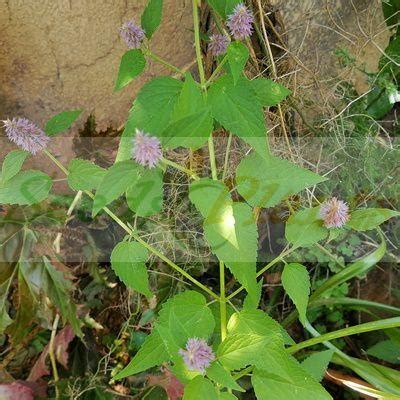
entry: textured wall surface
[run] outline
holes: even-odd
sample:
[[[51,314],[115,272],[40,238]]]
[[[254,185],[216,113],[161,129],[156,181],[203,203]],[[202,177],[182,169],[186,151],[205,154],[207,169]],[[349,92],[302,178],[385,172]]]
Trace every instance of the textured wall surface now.
[[[389,40],[389,34],[383,17],[381,0],[271,0],[276,10],[280,12],[285,26],[285,32],[281,32],[283,38],[287,41],[291,54],[298,60],[293,62],[293,69],[297,69],[301,72],[296,73],[297,82],[310,90],[316,86],[324,87],[323,93],[328,88],[334,89],[337,82],[343,79],[352,81],[358,91],[362,93],[368,89],[365,75],[359,73],[356,69],[352,69],[350,73],[339,66],[338,58],[333,52],[338,49],[346,49],[350,55],[355,57],[359,66],[369,72],[377,72],[379,59]]]
[[[161,68],[152,64],[148,66],[145,74],[126,89],[118,93],[113,94],[113,87],[117,73],[120,58],[126,49],[118,34],[118,28],[125,21],[135,17],[138,22],[147,0],[0,0],[0,119],[16,115],[25,116],[42,124],[51,116],[63,110],[80,108],[95,113],[99,127],[120,126],[125,120],[134,95],[146,79],[160,72]],[[184,66],[193,59],[190,0],[164,0],[163,21],[160,29],[154,36],[152,50],[180,66]]]

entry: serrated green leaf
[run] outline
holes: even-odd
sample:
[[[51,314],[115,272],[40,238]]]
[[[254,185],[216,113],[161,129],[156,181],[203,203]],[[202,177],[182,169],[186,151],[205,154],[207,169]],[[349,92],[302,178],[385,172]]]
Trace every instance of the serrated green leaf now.
[[[362,209],[356,210],[351,213],[351,217],[347,224],[350,228],[361,232],[371,230],[377,228],[381,224],[387,220],[393,217],[400,216],[400,212],[393,210],[381,208],[370,208],[366,209]]]
[[[114,93],[118,91],[129,84],[133,79],[142,73],[146,65],[146,60],[141,50],[139,49],[130,49],[122,56],[119,68],[118,75],[114,89]]]
[[[299,313],[300,319],[304,326],[307,320],[306,314],[308,305],[308,301],[310,293],[310,278],[306,267],[300,264],[296,263],[292,263],[288,264],[286,263],[281,277],[283,286],[286,292],[289,296],[295,305]]]
[[[306,358],[301,364],[301,365],[316,381],[320,382],[323,378],[330,361],[331,361],[334,350],[327,350],[325,351],[317,352]]]
[[[127,160],[115,164],[109,168],[100,183],[97,190],[94,198],[92,215],[94,216],[104,207],[119,197],[131,186],[139,179],[139,166],[133,161]]]
[[[246,45],[239,41],[234,41],[228,46],[227,53],[227,57],[233,79],[235,85],[238,81],[241,75],[249,57],[249,51]]]
[[[332,400],[332,398],[319,383],[300,366],[295,359],[291,357],[283,350],[274,348],[264,351],[263,365],[255,368],[252,377],[253,386],[258,400],[279,400],[283,399],[288,400]]]
[[[213,332],[215,325],[214,318],[211,311],[207,306],[205,297],[196,291],[185,291],[168,300],[163,306],[159,314],[158,320],[156,324],[156,329],[160,334],[164,343],[172,358],[178,356],[178,350],[186,345],[188,339],[194,337],[207,339]]]
[[[21,150],[14,150],[9,152],[4,159],[2,167],[0,181],[5,182],[10,179],[14,177],[20,171],[25,160],[29,155],[29,153],[25,151]]]
[[[207,377],[217,384],[223,387],[242,392],[246,391],[241,388],[232,376],[230,372],[226,369],[216,360],[208,369],[207,367],[206,373]]]
[[[117,244],[113,250],[111,256],[111,264],[112,268],[120,280],[128,287],[141,293],[147,297],[152,297],[152,294],[149,287],[148,274],[147,269],[145,264],[148,259],[148,251],[143,246],[136,242],[122,242]]]
[[[80,322],[77,316],[76,306],[72,300],[71,302],[71,295],[72,285],[70,281],[64,277],[63,273],[57,270],[46,257],[43,258],[44,264],[43,273],[47,275],[43,281],[44,283],[44,291],[51,301],[60,311],[61,316],[68,321],[77,336],[83,337],[80,325]]]
[[[138,352],[126,367],[114,377],[115,380],[119,380],[124,378],[144,371],[150,368],[155,366],[160,365],[164,362],[168,361],[169,357],[168,353],[162,340],[159,334],[155,329],[146,339],[143,344],[140,348]]]
[[[141,25],[145,32],[147,38],[150,39],[161,23],[162,15],[163,0],[149,0],[147,5],[141,17]]]
[[[308,247],[324,239],[328,236],[328,229],[323,224],[323,222],[319,215],[320,207],[314,207],[316,208],[303,209],[290,216],[286,224],[285,231],[285,236],[287,240],[295,246]]]
[[[68,169],[69,173],[67,178],[69,186],[74,190],[88,190],[97,189],[97,188],[104,177],[106,173],[106,170],[87,160],[75,159],[70,162]]]
[[[246,333],[248,334],[238,334],[228,335],[226,339],[220,344],[217,351],[217,356],[220,363],[230,370],[237,370],[256,363],[259,357],[263,357],[266,348],[270,349],[279,345],[278,340],[276,335],[264,336]]]
[[[284,100],[287,96],[291,94],[291,91],[282,85],[279,84],[270,79],[259,77],[261,78],[256,78],[251,81],[252,86],[255,93],[260,102],[264,106],[274,106]]]
[[[139,216],[146,217],[154,215],[161,211],[163,203],[163,173],[161,169],[152,168],[144,170],[137,182],[126,190],[126,198],[129,208]]]
[[[278,322],[277,322],[264,312],[260,310],[246,310],[233,314],[229,320],[227,327],[228,334],[256,334],[262,336],[269,336],[271,335],[276,336],[278,342],[283,346],[282,329]]]
[[[179,80],[169,77],[157,77],[144,85],[138,94],[129,115],[124,131],[122,135],[116,160],[118,162],[131,159],[132,150],[132,138],[135,134],[135,130],[139,129],[153,136],[161,137],[163,132],[169,124],[174,109],[182,89],[183,83]]]
[[[266,155],[262,157],[256,153],[253,153],[243,159],[240,163],[236,171],[236,175],[237,189],[247,202],[253,206],[264,207],[272,207],[288,197],[297,193],[306,188],[317,184],[326,180],[326,179],[308,170],[301,168],[290,162],[271,155]]]
[[[192,380],[185,388],[184,393],[183,400],[218,400],[218,395],[216,390],[212,383],[207,379],[202,376],[198,376]]]
[[[181,146],[185,147],[196,148],[200,147],[206,142],[212,131],[213,127],[213,122],[209,108],[206,103],[199,87],[189,73],[187,73],[178,99],[171,117],[170,123],[162,133],[161,141],[167,147],[172,148]]]
[[[224,75],[216,80],[210,87],[208,95],[208,101],[211,108],[213,117],[225,128],[241,138],[251,145],[254,145],[254,138],[265,138],[266,132],[265,120],[262,105],[253,89],[251,82],[246,78],[240,78],[235,85],[232,75]]]
[[[246,310],[250,310],[257,309],[259,305],[261,299],[262,293],[263,283],[263,279],[262,279],[258,281],[257,286],[257,292],[255,289],[250,293],[247,294],[244,300],[243,305],[243,309]]]
[[[52,117],[47,123],[45,127],[45,131],[46,135],[51,136],[67,130],[68,130],[82,112],[82,110],[74,110],[72,111],[68,111],[62,112]]]
[[[19,173],[5,182],[0,182],[0,203],[7,204],[30,205],[38,203],[46,199],[51,188],[52,184],[51,178],[47,175],[40,171],[28,170]]]
[[[190,188],[189,198],[204,217],[204,221],[203,225],[205,236],[213,252],[231,271],[237,280],[245,287],[248,292],[257,297],[259,291],[256,279],[256,267],[258,240],[258,233],[253,214],[249,206],[243,203],[234,203],[230,197],[228,188],[221,182],[213,181],[209,179],[203,179],[192,184]]]

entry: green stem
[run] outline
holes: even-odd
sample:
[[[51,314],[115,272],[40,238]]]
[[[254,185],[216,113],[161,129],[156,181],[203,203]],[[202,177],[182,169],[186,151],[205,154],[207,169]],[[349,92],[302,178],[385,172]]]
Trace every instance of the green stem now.
[[[384,319],[382,320],[370,322],[342,329],[315,337],[292,346],[286,350],[291,354],[292,354],[300,350],[311,346],[343,337],[362,333],[399,327],[400,325],[400,317],[396,317],[394,318]]]
[[[172,167],[180,171],[185,173],[195,180],[199,180],[200,179],[199,176],[190,170],[184,167],[179,164],[167,159],[163,158],[162,161],[164,164]]]
[[[206,87],[210,86],[217,76],[222,69],[225,64],[228,60],[227,56],[226,55],[217,66],[210,77],[207,81],[204,86]]]
[[[277,263],[279,262],[292,252],[298,248],[294,247],[293,247],[283,252],[282,253],[269,263],[257,273],[256,277],[260,276],[269,269]],[[241,292],[245,288],[242,286],[239,288],[227,297],[227,301],[231,299]]]
[[[227,145],[225,156],[223,172],[222,179],[223,182],[225,180],[228,168],[229,156],[231,145],[232,140],[232,136],[233,136],[231,132],[229,132],[228,140]]]
[[[161,259],[171,267],[197,286],[214,298],[219,301],[220,297],[207,287],[198,281],[194,278],[188,273],[165,256],[156,249],[140,238],[135,232],[107,207],[103,207],[103,210],[119,225],[131,236],[140,243],[152,253]],[[45,154],[68,176],[68,172],[62,164],[58,162],[52,154],[46,150],[44,150]],[[94,199],[93,193],[89,191],[84,191],[85,194],[92,199]]]
[[[202,59],[200,40],[199,22],[198,7],[198,0],[192,0],[193,8],[193,21],[194,25],[195,45],[196,55],[201,86],[204,88],[205,82],[205,74]]]
[[[60,319],[60,315],[56,314],[53,324],[52,329],[51,336],[49,344],[49,356],[52,368],[53,375],[55,386],[56,399],[60,399],[59,387],[58,389],[59,375],[58,373],[55,352],[55,339],[57,331],[58,325]]]
[[[183,71],[177,67],[170,63],[165,60],[159,56],[151,52],[150,50],[146,49],[142,51],[144,52],[144,54],[149,57],[163,65],[167,67],[171,70],[183,76],[185,75],[184,71]]]
[[[224,341],[226,337],[227,331],[226,332],[227,324],[227,311],[226,307],[225,288],[225,268],[224,264],[221,260],[220,263],[220,298],[219,303],[220,301],[220,307],[221,337],[221,341]]]
[[[68,176],[69,172],[68,171],[48,150],[44,149],[43,152],[55,163],[64,174]]]
[[[210,163],[212,175],[213,180],[218,180],[216,162],[214,146],[212,133],[208,139],[208,143],[209,153]]]
[[[194,278],[188,273],[165,256],[156,249],[140,238],[135,232],[131,231],[132,237],[146,248],[152,253],[162,260],[194,284],[203,290],[207,293],[214,298],[219,301],[220,297],[207,287],[198,281]]]

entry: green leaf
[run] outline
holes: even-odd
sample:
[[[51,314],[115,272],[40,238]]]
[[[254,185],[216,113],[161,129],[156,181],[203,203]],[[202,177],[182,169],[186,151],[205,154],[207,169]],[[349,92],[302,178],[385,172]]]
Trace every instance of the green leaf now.
[[[351,228],[357,231],[366,231],[374,229],[387,220],[391,218],[396,216],[400,216],[400,212],[388,209],[380,208],[369,208],[367,209],[363,209],[357,210],[351,213],[351,217],[347,224]]]
[[[367,255],[361,259],[355,262],[331,277],[326,281],[317,289],[316,289],[309,299],[313,301],[323,296],[334,288],[339,286],[345,282],[357,276],[363,276],[374,266],[382,259],[386,251],[386,243],[382,235],[381,237],[382,242],[379,247],[374,251]]]
[[[29,153],[25,151],[21,150],[13,150],[7,154],[3,162],[1,173],[0,181],[5,182],[10,179],[14,177],[20,171],[25,160],[29,155]]]
[[[262,105],[253,89],[251,82],[246,78],[240,78],[235,86],[232,75],[224,75],[218,79],[211,85],[208,95],[208,99],[212,112],[214,118],[227,130],[240,137],[252,146],[255,138],[265,138],[266,132],[266,127]]]
[[[256,279],[256,267],[258,240],[258,233],[257,228],[251,208],[243,203],[234,203],[230,197],[228,188],[221,182],[213,181],[209,179],[203,179],[192,184],[190,188],[189,198],[204,217],[204,221],[203,225],[205,236],[214,254],[222,261],[224,261],[237,280],[245,287],[248,292],[257,297],[259,291]]]
[[[205,143],[212,132],[213,126],[213,122],[210,111],[201,92],[200,88],[189,73],[187,73],[178,99],[171,117],[170,123],[162,133],[162,143],[167,147],[172,148],[180,146],[195,148],[201,147]]]
[[[46,135],[51,136],[67,130],[68,130],[82,112],[82,110],[74,110],[72,111],[68,111],[62,112],[54,116],[48,121],[46,125],[45,130]]]
[[[52,184],[51,178],[47,175],[40,171],[28,170],[19,173],[5,182],[0,182],[0,203],[7,204],[30,205],[38,203],[46,199],[51,188]]]
[[[303,209],[290,216],[286,224],[285,233],[286,239],[295,246],[308,247],[324,239],[328,236],[328,231],[319,215],[320,207],[314,207],[316,208]]]
[[[117,276],[126,286],[141,293],[147,297],[151,297],[152,295],[149,286],[147,269],[145,264],[148,259],[148,251],[143,246],[136,242],[122,242],[117,244],[113,250],[111,256],[111,265]]]
[[[262,157],[256,153],[253,153],[243,159],[240,163],[236,171],[236,180],[239,193],[244,197],[247,202],[253,206],[264,207],[272,207],[288,197],[297,193],[306,188],[317,184],[326,180],[326,179],[308,170],[301,168],[290,162],[271,155],[266,155]]]
[[[386,24],[388,27],[392,27],[397,24],[396,23],[400,22],[400,17],[399,13],[400,9],[400,0],[386,0],[382,1],[382,8]]]
[[[139,216],[146,217],[154,215],[161,211],[163,203],[163,173],[161,169],[154,168],[144,170],[142,174],[136,183],[127,189],[126,194],[126,198],[129,208]]]
[[[129,84],[133,79],[142,73],[146,65],[146,60],[141,50],[139,49],[130,49],[122,56],[119,68],[117,80],[114,88],[114,92],[118,91]]]
[[[342,358],[338,354],[334,354],[332,360],[333,363],[344,366],[351,369],[358,375],[377,388],[393,394],[400,395],[400,374],[397,370],[375,363],[368,361],[347,356]]]
[[[246,310],[233,314],[229,320],[227,327],[228,334],[256,334],[262,336],[268,336],[272,335],[276,337],[278,342],[283,346],[282,329],[278,322],[277,322],[264,312],[260,310]]]
[[[169,124],[174,109],[182,89],[183,83],[179,80],[169,77],[157,77],[144,85],[138,94],[129,115],[124,131],[122,135],[116,161],[117,162],[131,159],[132,147],[132,138],[137,128],[155,136],[161,137],[161,135]]]
[[[284,100],[287,96],[291,94],[291,91],[285,87],[269,79],[260,77],[252,80],[251,83],[256,94],[258,99],[263,106],[274,106]]]
[[[6,328],[13,322],[9,315],[7,311],[7,301],[9,292],[12,282],[14,275],[14,269],[10,269],[9,274],[6,278],[0,285],[0,335],[2,335]]]
[[[212,383],[207,379],[202,376],[198,376],[192,380],[188,385],[186,385],[184,393],[183,400],[218,400],[218,395],[216,390]]]
[[[215,361],[207,370],[206,373],[209,378],[217,384],[223,387],[242,392],[246,391],[240,387],[232,376],[230,372],[222,366],[219,362]]]
[[[279,345],[277,337],[273,335],[267,336],[262,336],[255,334],[235,334],[233,335],[228,335],[226,339],[219,345],[217,352],[218,360],[227,368],[231,370],[237,370],[245,367],[249,365],[253,365],[259,362],[259,358],[264,356],[266,347],[270,350]]]
[[[232,394],[227,392],[220,392],[218,395],[218,400],[238,400],[238,398]]]
[[[308,299],[310,294],[310,278],[306,267],[300,264],[296,263],[292,263],[288,264],[286,263],[281,277],[283,286],[285,290],[295,305],[299,313],[300,319],[303,325],[306,323],[307,319],[306,315],[308,303]]]
[[[215,325],[214,318],[211,311],[207,306],[205,297],[197,292],[188,290],[169,299],[163,306],[159,314],[159,318],[156,324],[156,329],[160,334],[172,358],[178,356],[178,350],[186,345],[188,339],[195,337],[207,339],[213,332]]]
[[[388,90],[378,87],[374,87],[372,91],[369,92],[366,98],[367,105],[366,109],[366,113],[374,119],[381,119],[393,108],[393,104],[391,104],[389,100],[389,96],[390,92]]]
[[[320,382],[323,378],[329,364],[332,358],[334,351],[332,350],[327,350],[325,351],[317,352],[306,358],[301,364],[301,365],[316,381]]]
[[[218,13],[220,17],[224,18],[226,17],[225,10],[226,4],[226,0],[207,0],[207,1],[212,8]]]
[[[133,161],[128,160],[121,162],[115,164],[109,168],[100,183],[96,192],[94,199],[92,215],[94,216],[104,207],[120,196],[139,179],[139,166]]]
[[[372,356],[384,361],[395,364],[400,364],[400,347],[391,340],[386,340],[377,343],[368,349],[367,352],[368,355]]]
[[[267,351],[264,351],[263,366],[255,368],[252,377],[253,386],[258,400],[279,400],[283,399],[288,400],[332,400],[332,398],[319,383],[300,366],[295,359],[291,357],[283,350],[271,349]]]
[[[147,38],[150,39],[161,23],[162,15],[163,0],[149,0],[147,5],[141,17],[141,25],[145,32]]]
[[[71,299],[72,282],[64,277],[63,273],[57,270],[46,257],[43,257],[44,264],[43,273],[47,275],[45,281],[44,291],[51,301],[60,311],[61,316],[67,320],[73,329],[76,335],[82,337],[83,335],[80,325],[80,322],[77,316],[76,306]]]
[[[71,188],[76,191],[83,190],[88,190],[97,189],[97,188],[104,177],[106,173],[106,170],[89,161],[80,159],[75,159],[70,162],[68,169],[69,173],[67,179],[68,177],[68,183]]]
[[[249,51],[247,47],[241,41],[236,41],[231,43],[228,47],[227,52],[227,57],[233,79],[235,86],[240,76],[241,76],[244,68],[246,64],[249,57]]]
[[[226,10],[226,14],[227,18],[230,14],[232,14],[234,10],[234,8],[239,4],[244,2],[241,0],[224,0],[226,1],[226,5],[225,10]]]
[[[160,365],[164,362],[168,361],[169,357],[167,350],[161,338],[159,333],[154,329],[153,331],[146,339],[143,344],[140,348],[138,352],[126,367],[114,377],[115,380],[119,380],[124,378],[144,371],[155,366]]]

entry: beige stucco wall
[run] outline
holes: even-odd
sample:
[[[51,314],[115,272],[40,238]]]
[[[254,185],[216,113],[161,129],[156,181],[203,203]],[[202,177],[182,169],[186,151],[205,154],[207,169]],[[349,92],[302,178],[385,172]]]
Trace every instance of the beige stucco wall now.
[[[16,115],[25,116],[42,124],[51,116],[63,110],[80,108],[86,111],[86,117],[90,112],[94,113],[100,128],[110,126],[120,126],[125,120],[134,96],[145,80],[163,70],[153,63],[147,67],[146,72],[129,87],[118,93],[113,93],[113,87],[118,69],[120,58],[126,49],[118,34],[118,27],[125,21],[135,17],[138,22],[147,0],[0,0],[0,119]],[[154,36],[152,50],[180,66],[184,66],[193,59],[190,0],[165,0],[163,21],[160,29]]]

